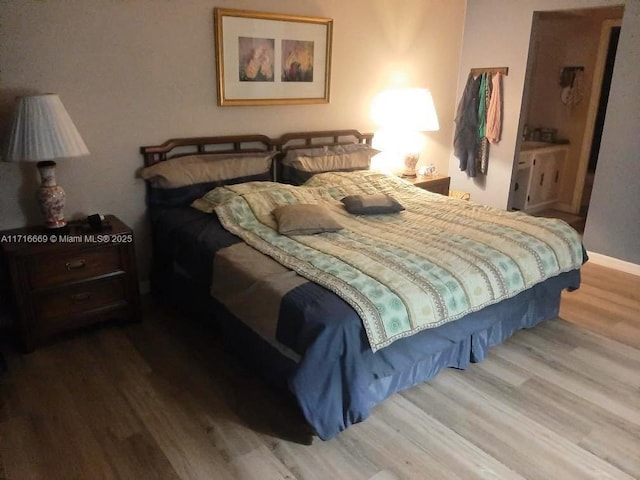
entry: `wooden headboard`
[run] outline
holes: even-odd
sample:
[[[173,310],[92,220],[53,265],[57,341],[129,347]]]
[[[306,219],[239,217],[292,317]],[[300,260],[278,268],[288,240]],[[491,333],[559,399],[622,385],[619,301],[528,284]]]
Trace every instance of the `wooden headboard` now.
[[[259,152],[266,152],[275,150],[276,146],[275,141],[265,135],[257,134],[249,134],[246,135],[180,138],[172,139],[166,141],[160,145],[140,147],[140,152],[143,156],[145,166],[150,166],[159,162],[182,156],[207,153],[236,153]]]
[[[331,130],[287,133],[277,138],[273,138],[260,134],[254,134],[227,136],[197,137],[170,139],[159,145],[140,147],[140,151],[143,156],[145,166],[150,166],[163,161],[183,156],[208,153],[240,153],[276,151],[281,154],[277,156],[282,158],[287,151],[294,149],[328,146],[356,144],[362,144],[371,145],[373,134],[369,133],[364,134],[355,129],[345,129],[341,130]],[[272,178],[278,181],[279,169],[279,162],[277,157],[273,165]]]
[[[208,153],[231,153],[256,152],[277,150],[283,152],[291,149],[338,145],[344,145],[356,143],[371,145],[373,134],[369,133],[364,134],[352,129],[334,130],[285,133],[276,139],[260,134],[180,138],[170,139],[159,145],[147,146],[140,147],[140,152],[143,156],[145,166],[150,166],[158,162],[181,156]]]
[[[274,141],[279,151],[284,152],[291,149],[295,149],[337,145],[344,145],[356,143],[371,145],[373,134],[369,133],[364,134],[352,129],[350,130],[334,130],[286,133]]]

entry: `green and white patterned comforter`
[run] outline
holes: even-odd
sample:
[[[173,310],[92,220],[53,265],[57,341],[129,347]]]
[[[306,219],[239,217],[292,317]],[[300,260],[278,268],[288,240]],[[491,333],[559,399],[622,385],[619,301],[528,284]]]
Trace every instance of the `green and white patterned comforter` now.
[[[548,278],[580,267],[583,260],[581,240],[576,231],[561,220],[538,218],[516,212],[507,212],[431,193],[414,187],[404,180],[369,171],[318,174],[301,187],[265,182],[255,182],[216,188],[193,205],[203,210],[215,211],[224,227],[251,246],[305,277],[336,293],[353,307],[362,319],[371,347],[375,351],[402,337],[458,319],[466,314],[515,295]],[[344,228],[337,232],[287,237],[278,233],[275,220],[271,213],[275,207],[294,203],[311,203],[325,205]],[[340,201],[345,195],[386,193],[398,200],[407,210],[394,214],[359,216],[348,214]]]

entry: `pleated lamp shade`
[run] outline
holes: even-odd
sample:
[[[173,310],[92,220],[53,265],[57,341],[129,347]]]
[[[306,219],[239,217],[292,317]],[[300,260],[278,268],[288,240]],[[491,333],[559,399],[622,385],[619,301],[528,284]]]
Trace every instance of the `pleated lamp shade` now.
[[[66,225],[63,212],[65,200],[64,190],[55,183],[55,159],[87,156],[89,151],[58,95],[54,94],[21,97],[16,108],[4,156],[6,162],[37,162],[41,178],[41,184],[37,196],[46,226],[50,228],[58,228]]]
[[[33,162],[89,155],[89,151],[58,95],[54,94],[39,95],[22,97],[19,101],[15,111],[12,127],[9,134],[5,160],[11,162]]]
[[[419,132],[439,130],[439,122],[431,93],[428,89],[420,88],[394,88],[379,93],[372,102],[372,119],[380,128],[393,128],[399,130],[415,131]]]
[[[425,142],[423,132],[439,130],[439,123],[432,96],[428,89],[418,88],[396,88],[383,91],[373,99],[371,112],[373,120],[379,127],[373,138],[373,146],[383,152],[382,161],[377,161],[381,166],[380,170],[401,170],[403,176],[416,177],[416,166]]]

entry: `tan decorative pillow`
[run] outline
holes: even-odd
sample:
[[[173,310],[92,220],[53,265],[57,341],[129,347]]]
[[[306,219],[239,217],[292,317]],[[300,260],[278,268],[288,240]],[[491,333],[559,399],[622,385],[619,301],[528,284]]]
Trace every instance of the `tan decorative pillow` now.
[[[329,211],[324,206],[313,204],[293,204],[281,206],[273,210],[273,214],[277,222],[279,233],[285,235],[308,235],[326,232],[332,232],[337,231],[343,228],[333,217]]]
[[[195,184],[229,180],[239,178],[246,178],[270,172],[272,160],[274,153],[270,152],[258,153],[222,154],[208,154],[184,156],[161,162],[141,170],[139,175],[144,179],[150,181],[155,188],[177,188]]]

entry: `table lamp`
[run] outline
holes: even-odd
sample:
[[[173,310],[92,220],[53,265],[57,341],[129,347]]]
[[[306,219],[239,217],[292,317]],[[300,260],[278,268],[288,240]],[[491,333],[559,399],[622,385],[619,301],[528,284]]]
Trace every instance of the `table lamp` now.
[[[66,226],[64,215],[65,192],[56,182],[55,173],[56,159],[85,156],[89,154],[87,147],[57,94],[39,95],[20,97],[15,111],[4,159],[9,162],[36,162],[41,178],[41,184],[37,192],[37,197],[46,227],[54,229]]]
[[[383,91],[375,97],[372,106],[372,116],[374,121],[380,128],[375,132],[373,140],[373,147],[402,161],[402,176],[411,177],[416,177],[416,166],[425,141],[424,136],[422,132],[439,130],[438,118],[430,91],[422,88],[398,88]]]

